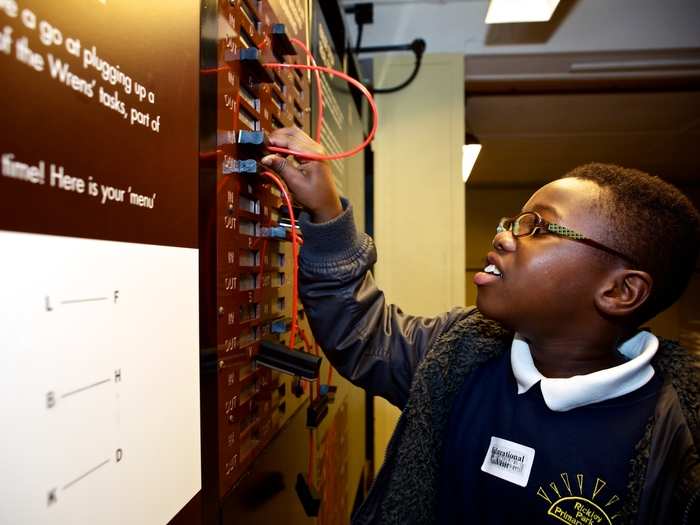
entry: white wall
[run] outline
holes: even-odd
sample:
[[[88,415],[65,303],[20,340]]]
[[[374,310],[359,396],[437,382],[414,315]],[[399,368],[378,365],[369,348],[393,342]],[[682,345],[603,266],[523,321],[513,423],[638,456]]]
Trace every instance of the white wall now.
[[[561,0],[552,22],[533,24],[509,24],[488,26],[484,23],[488,1],[448,2],[439,4],[427,2],[376,4],[374,10],[374,24],[364,27],[363,46],[406,43],[420,37],[427,41],[427,53],[500,54],[572,52],[579,51],[611,51],[686,48],[700,48],[700,2],[695,0]],[[356,26],[353,16],[348,15],[347,25],[351,34],[351,42],[355,42]]]
[[[427,56],[419,75],[409,87],[395,94],[376,96],[380,118],[379,130],[373,145],[375,152],[375,237],[379,256],[375,271],[378,284],[385,291],[388,301],[397,304],[408,313],[427,316],[439,314],[456,305],[465,305],[464,260],[464,187],[461,177],[461,148],[464,138],[463,58],[461,54]],[[394,428],[398,411],[382,400],[375,405],[377,465],[381,464],[386,443]],[[384,83],[396,85],[412,72],[413,60],[406,57],[383,57],[375,62],[375,70]]]

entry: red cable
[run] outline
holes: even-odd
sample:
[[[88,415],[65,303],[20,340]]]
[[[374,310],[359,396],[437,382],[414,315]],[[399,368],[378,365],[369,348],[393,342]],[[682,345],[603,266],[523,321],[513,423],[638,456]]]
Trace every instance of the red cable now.
[[[321,132],[323,125],[323,115],[324,111],[322,87],[320,74],[316,70],[315,75],[316,79],[317,95],[319,105],[319,109],[317,119],[316,134],[315,141],[321,143]],[[290,41],[300,47],[305,53],[313,65],[316,66],[317,64],[313,55],[309,48],[308,48],[304,42],[296,38],[292,37]],[[266,35],[265,38],[259,47],[261,52],[269,43],[269,39]]]
[[[316,133],[316,141],[320,143],[320,135],[323,123],[323,96],[319,73],[323,72],[340,78],[356,87],[367,98],[373,117],[373,123],[370,132],[362,144],[350,150],[330,155],[322,155],[306,152],[301,152],[273,146],[267,147],[270,151],[312,160],[337,160],[349,157],[354,155],[369,145],[376,133],[378,125],[378,113],[376,105],[370,93],[363,84],[346,74],[331,68],[317,65],[312,54],[305,44],[294,37],[293,42],[304,50],[313,65],[274,63],[263,64],[267,68],[281,68],[312,70],[315,72],[319,105],[319,112]],[[263,175],[269,177],[278,187],[282,193],[289,212],[292,229],[293,274],[292,323],[290,331],[290,349],[294,350],[298,321],[298,246],[299,242],[291,200],[285,186],[277,176],[269,171],[263,171]],[[219,67],[200,71],[204,74],[210,74],[226,68]],[[200,155],[203,158],[218,156],[219,150],[215,152],[206,152]],[[329,385],[332,375],[332,366],[329,370]]]
[[[299,158],[321,161],[326,160],[337,160],[349,157],[354,155],[369,145],[373,139],[378,126],[378,114],[376,105],[371,95],[365,86],[358,81],[346,74],[328,67],[311,65],[276,63],[262,64],[269,68],[283,68],[313,70],[315,71],[324,72],[342,79],[356,87],[368,100],[373,117],[373,124],[370,132],[362,144],[350,150],[336,154],[328,155],[323,155],[306,152],[301,152],[274,146],[268,146],[268,150],[286,155],[292,155]]]
[[[315,71],[317,75],[317,86],[319,101],[319,114],[317,124],[317,142],[320,142],[320,136],[323,120],[323,109],[322,92],[319,72],[323,72],[342,79],[356,87],[368,101],[373,119],[373,124],[370,132],[362,144],[350,150],[331,155],[323,155],[306,152],[301,152],[273,146],[267,147],[270,151],[287,155],[293,155],[300,158],[319,161],[328,160],[338,160],[352,156],[368,146],[375,136],[378,125],[378,112],[375,102],[368,90],[363,84],[346,74],[328,67],[318,66],[307,47],[300,41],[293,39],[297,44],[301,46],[314,63],[312,65],[277,63],[271,63],[263,64],[264,67],[281,69],[285,68],[311,70]],[[199,71],[205,75],[227,70],[228,66],[222,66],[215,68],[203,69]]]
[[[266,176],[272,180],[282,193],[285,202],[290,216],[291,225],[293,268],[293,286],[292,309],[292,320],[290,332],[289,347],[294,351],[297,328],[298,306],[298,241],[296,229],[296,222],[294,216],[291,200],[288,192],[284,184],[276,175],[269,171],[263,171],[262,175]]]
[[[223,153],[223,151],[218,149],[214,151],[201,152],[199,155],[200,159],[206,159],[216,157],[218,157],[218,153]]]
[[[324,114],[323,94],[320,74],[317,69],[315,73],[317,92],[317,96],[319,108],[317,119],[315,138],[316,142],[321,143],[321,131],[323,126]],[[290,41],[300,47],[305,53],[313,66],[317,66],[315,59],[309,48],[300,40],[296,38],[291,38]]]
[[[303,329],[299,329],[299,335],[300,337],[303,341],[307,352],[310,353],[312,352],[312,347],[307,335]]]
[[[200,74],[205,75],[209,75],[217,73],[222,71],[226,71],[228,68],[228,66],[219,66],[219,67],[203,69],[200,69]]]

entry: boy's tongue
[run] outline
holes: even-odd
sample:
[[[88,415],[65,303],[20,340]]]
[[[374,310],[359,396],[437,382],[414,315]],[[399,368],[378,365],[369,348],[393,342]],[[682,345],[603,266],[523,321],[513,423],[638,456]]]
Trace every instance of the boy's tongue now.
[[[484,285],[489,284],[500,279],[500,277],[495,275],[484,272],[477,272],[473,278],[473,282],[477,285]]]

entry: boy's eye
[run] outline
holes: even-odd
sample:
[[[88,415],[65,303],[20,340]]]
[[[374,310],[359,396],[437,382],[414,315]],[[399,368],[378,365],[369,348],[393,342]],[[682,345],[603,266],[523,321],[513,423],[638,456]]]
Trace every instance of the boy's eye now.
[[[519,216],[515,222],[513,226],[513,234],[516,236],[521,236],[530,235],[536,227],[536,216],[532,214],[527,213]]]

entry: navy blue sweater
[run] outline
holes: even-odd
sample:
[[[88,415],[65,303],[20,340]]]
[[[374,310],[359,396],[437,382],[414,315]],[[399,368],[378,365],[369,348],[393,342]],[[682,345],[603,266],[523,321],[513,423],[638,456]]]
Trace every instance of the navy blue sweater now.
[[[631,459],[655,406],[661,384],[659,374],[638,390],[620,397],[562,412],[554,412],[545,405],[539,382],[519,396],[510,361],[509,351],[469,375],[456,398],[450,416],[443,450],[438,507],[438,523],[519,524],[551,523],[586,524],[611,524],[625,501]],[[504,479],[509,471],[521,477],[524,487]],[[507,446],[508,441],[533,449],[534,454]],[[504,447],[493,446],[492,437],[506,440]],[[483,463],[493,474],[481,471]],[[532,464],[529,476],[525,476],[528,465]]]

